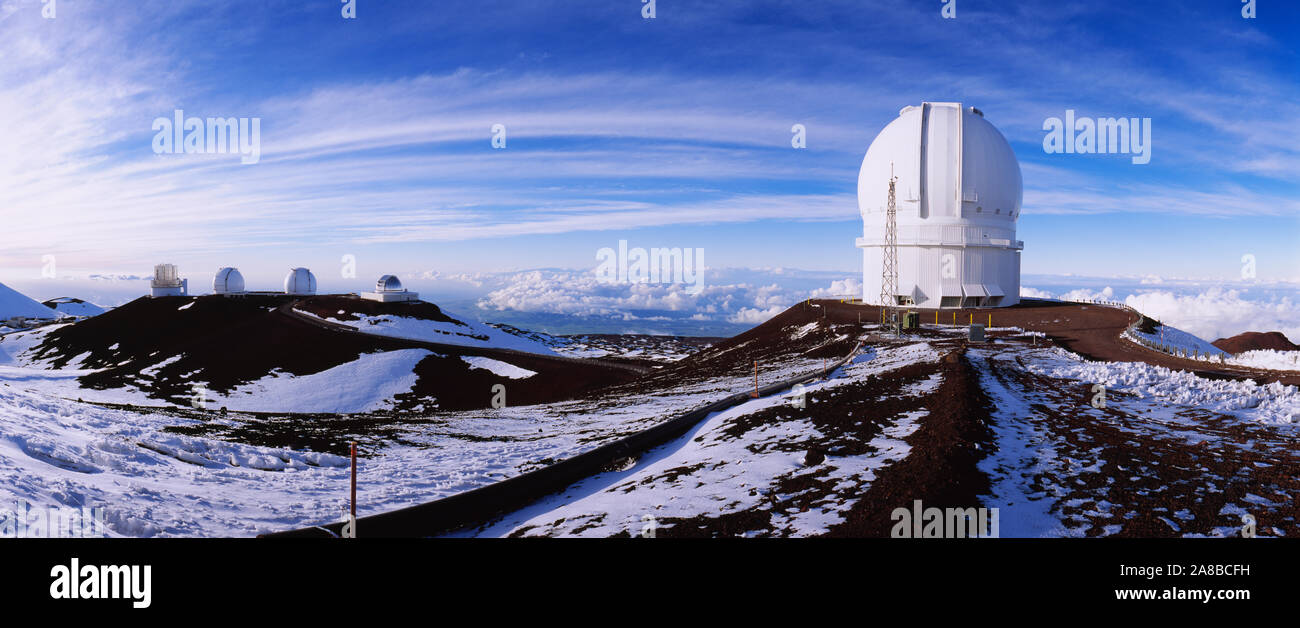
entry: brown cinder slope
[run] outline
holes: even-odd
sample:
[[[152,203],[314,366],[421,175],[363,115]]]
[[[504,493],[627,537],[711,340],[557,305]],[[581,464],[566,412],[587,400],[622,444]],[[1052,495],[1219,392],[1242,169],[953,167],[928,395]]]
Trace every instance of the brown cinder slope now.
[[[509,405],[523,405],[569,399],[605,386],[633,380],[638,373],[595,362],[473,347],[437,346],[368,334],[338,331],[284,315],[282,308],[296,300],[296,296],[255,294],[231,298],[220,296],[141,298],[98,316],[52,331],[41,345],[35,346],[28,357],[47,361],[53,368],[64,368],[80,356],[80,367],[97,370],[80,378],[81,385],[96,389],[135,387],[161,402],[187,404],[197,382],[220,394],[277,372],[301,376],[317,373],[358,359],[362,354],[409,349],[425,349],[432,352],[413,369],[418,379],[412,390],[395,399],[397,409],[472,409],[490,407],[493,384],[506,385]],[[489,356],[538,373],[526,379],[507,379],[484,369],[471,369],[461,356]],[[426,303],[403,312],[436,320],[450,320],[435,305]],[[324,303],[335,310],[356,308],[365,313],[372,302],[342,298]]]
[[[1253,350],[1268,350],[1291,351],[1300,350],[1300,346],[1290,342],[1288,338],[1280,332],[1274,331],[1270,332],[1246,332],[1227,338],[1221,338],[1211,343],[1216,347],[1224,351],[1235,354]]]

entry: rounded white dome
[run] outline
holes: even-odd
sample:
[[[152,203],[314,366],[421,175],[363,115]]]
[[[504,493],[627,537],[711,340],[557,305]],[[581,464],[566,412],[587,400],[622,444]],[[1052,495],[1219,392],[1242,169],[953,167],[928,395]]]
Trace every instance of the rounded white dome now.
[[[312,273],[306,268],[293,268],[284,279],[284,290],[285,294],[307,295],[315,294],[316,290],[316,279]]]
[[[376,282],[376,292],[400,292],[404,290],[399,279],[393,275],[384,275]]]
[[[875,230],[870,224],[883,224],[891,172],[897,177],[896,194],[897,222],[901,225],[965,223],[1013,229],[1020,212],[1023,191],[1021,172],[1013,150],[1002,134],[973,107],[963,108],[960,103],[925,103],[905,108],[873,140],[861,165],[858,183],[859,208],[869,232]]]
[[[223,267],[217,271],[213,284],[213,289],[214,293],[220,294],[241,293],[245,291],[245,281],[238,269],[231,267]]]
[[[1025,243],[1016,239],[1016,225],[1022,203],[1022,176],[1015,154],[1002,134],[977,109],[956,103],[924,103],[904,108],[873,140],[862,162],[858,182],[858,202],[864,230],[856,245],[863,249],[863,297],[867,302],[921,308],[1000,307],[1015,305],[1019,301],[1021,252]],[[895,178],[896,223],[892,232],[886,227],[890,177]]]

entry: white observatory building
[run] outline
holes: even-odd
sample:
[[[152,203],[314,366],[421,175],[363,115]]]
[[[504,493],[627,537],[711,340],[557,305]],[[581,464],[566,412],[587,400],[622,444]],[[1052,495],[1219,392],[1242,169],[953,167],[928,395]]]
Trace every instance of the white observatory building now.
[[[174,264],[160,264],[155,266],[153,279],[151,281],[151,297],[184,296],[188,294],[187,279],[179,278],[178,269]]]
[[[418,301],[418,293],[406,290],[396,276],[389,274],[379,278],[374,292],[361,292],[361,298],[381,302],[399,302]]]
[[[858,182],[858,202],[865,233],[856,243],[863,251],[864,303],[880,303],[886,278],[883,271],[888,251],[896,250],[896,279],[892,305],[925,308],[998,307],[1014,305],[1019,302],[1021,241],[1016,240],[1016,223],[1022,203],[1022,176],[1014,152],[1002,134],[975,107],[962,107],[960,103],[927,103],[907,107],[874,138],[861,165]],[[887,246],[890,226],[887,213],[891,177],[895,177],[895,247]]]
[[[299,267],[291,270],[285,278],[284,283],[284,293],[292,295],[314,295],[316,291],[316,279],[309,269]]]
[[[213,288],[213,292],[220,295],[241,294],[245,293],[245,282],[243,277],[237,268],[229,267],[224,267],[219,269],[214,277]]]

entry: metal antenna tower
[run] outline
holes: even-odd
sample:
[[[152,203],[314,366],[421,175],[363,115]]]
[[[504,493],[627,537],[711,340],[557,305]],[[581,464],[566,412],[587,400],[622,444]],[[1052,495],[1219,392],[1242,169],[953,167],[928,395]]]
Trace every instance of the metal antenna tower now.
[[[894,175],[891,161],[891,176],[888,189],[888,201],[885,226],[885,237],[883,251],[882,275],[880,300],[882,323],[892,325],[896,318],[896,298],[898,282],[897,235],[895,185],[897,179]]]

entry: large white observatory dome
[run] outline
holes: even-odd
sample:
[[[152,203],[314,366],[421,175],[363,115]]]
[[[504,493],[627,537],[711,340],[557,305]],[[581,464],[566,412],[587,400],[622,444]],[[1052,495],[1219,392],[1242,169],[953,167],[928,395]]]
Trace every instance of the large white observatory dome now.
[[[245,282],[243,276],[236,268],[230,267],[224,267],[218,270],[214,278],[213,289],[214,293],[219,294],[237,294],[245,292]]]
[[[858,179],[858,201],[865,232],[856,244],[864,250],[864,301],[880,302],[890,175],[898,178],[895,185],[898,285],[893,304],[928,308],[993,307],[1013,305],[1019,301],[1021,241],[1016,240],[1016,221],[1021,211],[1022,177],[1015,154],[1002,134],[973,107],[963,108],[960,103],[926,103],[901,109],[899,117],[887,125],[872,142],[863,161]]]
[[[294,295],[311,295],[316,293],[316,279],[312,273],[306,268],[293,268],[284,279],[284,293]]]
[[[400,292],[404,290],[399,279],[394,275],[388,274],[380,277],[376,284],[375,292]]]

